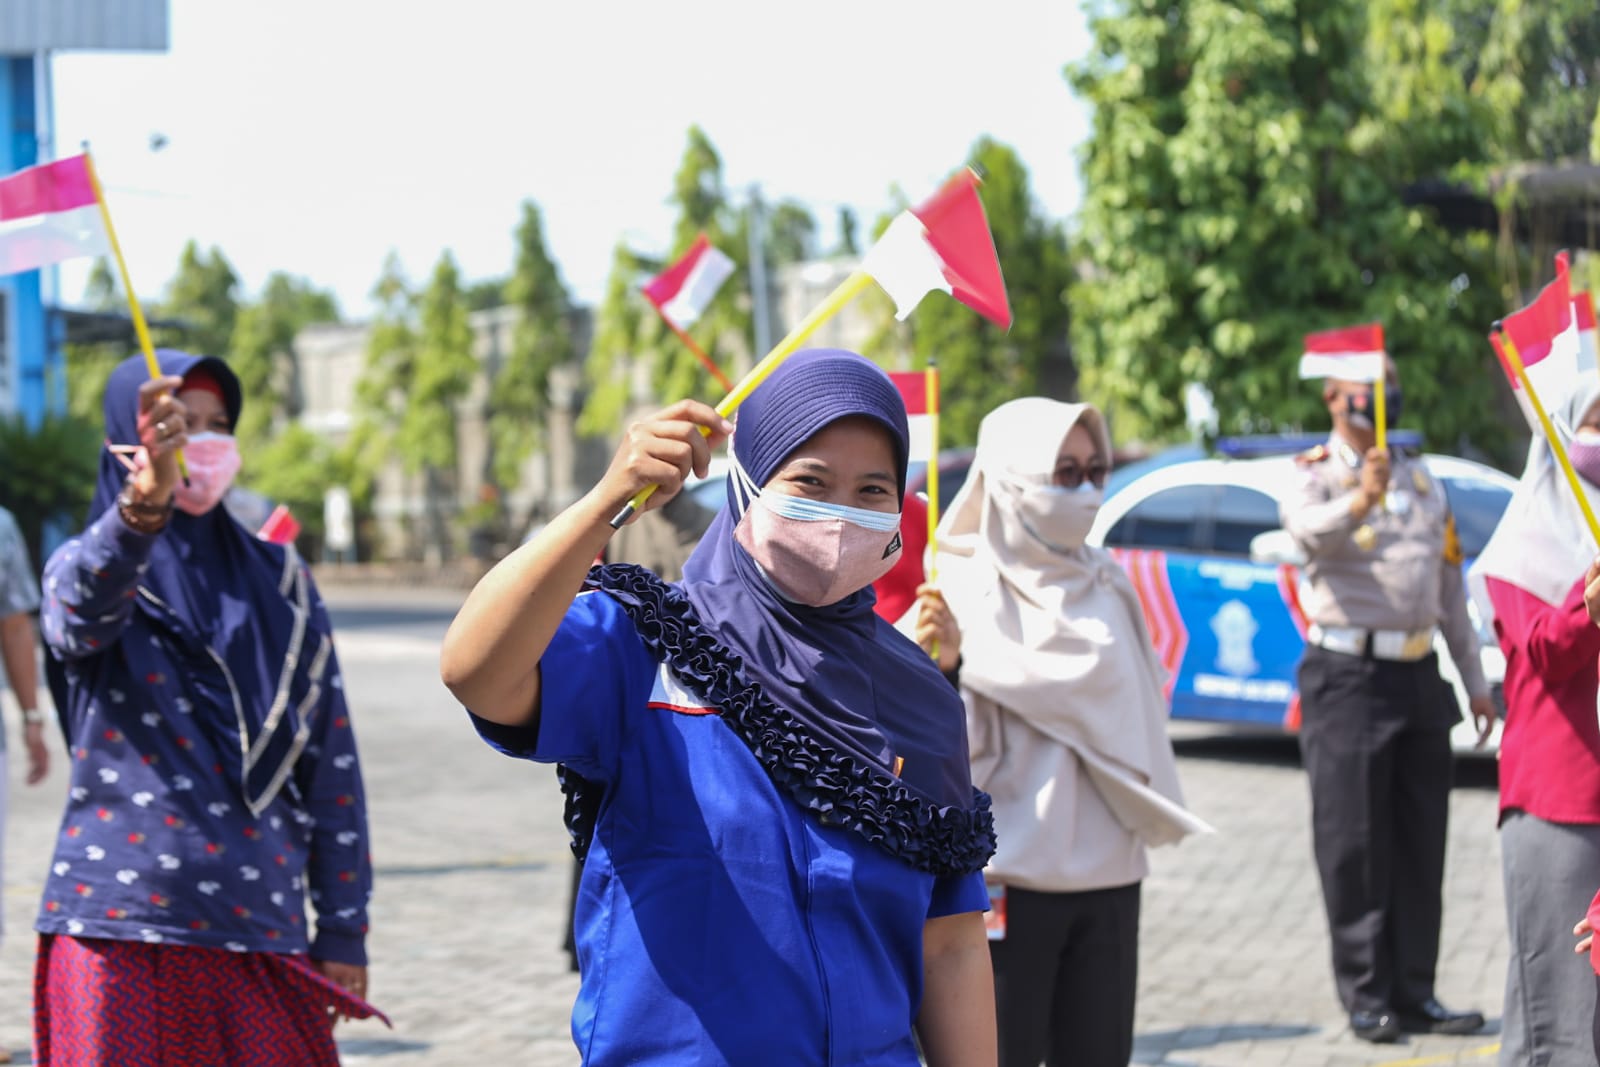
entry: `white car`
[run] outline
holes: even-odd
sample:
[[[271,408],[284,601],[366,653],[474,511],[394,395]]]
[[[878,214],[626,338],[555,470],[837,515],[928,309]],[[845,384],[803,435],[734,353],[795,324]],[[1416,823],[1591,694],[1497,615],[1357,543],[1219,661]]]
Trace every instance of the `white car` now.
[[[1303,440],[1271,446],[1256,442],[1257,458],[1211,458],[1157,465],[1127,481],[1104,502],[1088,541],[1111,549],[1134,580],[1159,653],[1168,670],[1173,717],[1294,731],[1300,722],[1295,672],[1304,644],[1305,619],[1299,608],[1302,557],[1279,523],[1279,505],[1301,477],[1293,460]],[[1493,468],[1466,459],[1430,454],[1423,459],[1447,491],[1468,563],[1482,550],[1510,499],[1516,480]],[[1499,701],[1505,664],[1493,634],[1469,600],[1469,608],[1482,645],[1482,665]],[[1472,750],[1476,739],[1457,672],[1441,637],[1436,640],[1442,674],[1456,687],[1464,718],[1451,737],[1458,750]]]

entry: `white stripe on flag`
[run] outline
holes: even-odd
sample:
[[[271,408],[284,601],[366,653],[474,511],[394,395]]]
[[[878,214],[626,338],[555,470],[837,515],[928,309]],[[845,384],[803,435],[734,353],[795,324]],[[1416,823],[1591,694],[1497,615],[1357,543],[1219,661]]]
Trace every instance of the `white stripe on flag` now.
[[[0,221],[0,275],[30,270],[76,257],[107,253],[108,249],[98,205],[90,204],[75,209]]]
[[[708,247],[699,257],[676,294],[662,306],[662,312],[681,328],[686,329],[696,322],[723,283],[734,271],[734,262],[716,247]]]
[[[1574,321],[1569,321],[1567,328],[1552,340],[1549,352],[1544,358],[1524,367],[1529,380],[1540,402],[1547,412],[1560,408],[1568,397],[1580,385],[1581,347],[1580,336]]]
[[[926,414],[910,414],[908,418],[908,461],[913,463],[930,461],[933,454],[933,442],[934,416]]]
[[[1592,376],[1600,372],[1600,332],[1593,330],[1579,330],[1579,341],[1578,370],[1580,376]]]
[[[943,262],[926,238],[925,224],[909,211],[899,214],[863,259],[861,269],[874,278],[895,303],[897,319],[905,320],[925,295],[936,290],[952,294],[952,286],[943,273]]]
[[[1298,366],[1300,379],[1331,378],[1349,381],[1373,382],[1382,377],[1384,352],[1356,352],[1330,353],[1304,353]]]

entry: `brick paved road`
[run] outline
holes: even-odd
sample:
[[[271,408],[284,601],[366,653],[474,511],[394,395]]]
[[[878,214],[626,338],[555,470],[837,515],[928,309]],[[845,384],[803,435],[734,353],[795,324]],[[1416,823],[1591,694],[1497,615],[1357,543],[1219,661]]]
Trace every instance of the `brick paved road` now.
[[[380,1067],[567,1067],[577,1062],[566,1027],[576,984],[558,950],[569,863],[552,774],[495,755],[476,740],[436,679],[437,643],[461,594],[412,590],[330,591],[372,802],[378,883],[373,916],[373,997],[396,1020],[393,1032],[372,1021],[342,1031],[346,1064]],[[1414,1039],[1404,1045],[1374,1048],[1351,1039],[1332,992],[1325,931],[1308,848],[1308,798],[1292,744],[1194,737],[1180,741],[1181,772],[1192,805],[1218,828],[1218,835],[1157,853],[1145,896],[1136,1063],[1178,1065],[1410,1065],[1492,1062],[1496,1036]],[[1440,995],[1450,1005],[1476,1005],[1497,1020],[1505,949],[1490,767],[1478,766],[1454,792]],[[3,911],[11,936],[0,950],[1,1044],[26,1057],[31,954],[30,925],[64,787],[59,776],[38,790],[12,789]]]

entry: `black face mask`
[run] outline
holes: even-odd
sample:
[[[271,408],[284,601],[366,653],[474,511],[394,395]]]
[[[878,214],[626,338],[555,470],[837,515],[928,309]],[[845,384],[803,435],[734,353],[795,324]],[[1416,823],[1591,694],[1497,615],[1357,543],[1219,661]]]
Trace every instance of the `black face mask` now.
[[[1351,426],[1357,429],[1368,431],[1375,430],[1374,409],[1374,390],[1370,387],[1346,395],[1346,417]],[[1403,405],[1403,393],[1397,385],[1390,384],[1385,387],[1386,408],[1385,415],[1386,428],[1393,429],[1401,417]]]

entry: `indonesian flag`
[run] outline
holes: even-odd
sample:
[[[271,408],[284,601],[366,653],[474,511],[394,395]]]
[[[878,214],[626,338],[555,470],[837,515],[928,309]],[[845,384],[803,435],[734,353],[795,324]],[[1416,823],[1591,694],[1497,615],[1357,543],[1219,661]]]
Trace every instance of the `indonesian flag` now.
[[[643,292],[663,316],[681,329],[686,329],[698,320],[721,286],[732,273],[735,265],[729,257],[711,245],[707,236],[703,232],[696,239],[687,252],[663,272],[653,278],[643,286]]]
[[[1579,336],[1578,370],[1580,375],[1594,375],[1600,372],[1600,332],[1597,328],[1596,308],[1592,294],[1586,291],[1573,294],[1573,305]]]
[[[1349,381],[1376,382],[1384,376],[1385,351],[1382,325],[1378,322],[1307,334],[1304,339],[1304,350],[1299,367],[1300,379],[1331,378]]]
[[[1502,322],[1502,332],[1512,341],[1535,396],[1528,399],[1544,404],[1546,408],[1563,400],[1578,383],[1580,340],[1577,316],[1569,290],[1568,258],[1563,251],[1555,257],[1556,276],[1528,306],[1509,315]],[[1513,387],[1521,386],[1512,372]],[[1509,358],[1501,362],[1510,370]]]
[[[1005,330],[1010,328],[1011,312],[1003,278],[984,209],[977,192],[978,176],[969,168],[956,175],[926,203],[898,215],[864,258],[860,268],[878,283],[896,304],[897,318],[904,320],[928,293],[936,290],[947,292]]]
[[[1491,332],[1488,339],[1510,383],[1514,397],[1525,420],[1532,431],[1537,434],[1542,433],[1542,428],[1539,419],[1526,395],[1505,351],[1498,332]]]
[[[0,275],[32,270],[75,257],[100,254],[108,249],[98,201],[85,156],[81,155],[29,168],[0,179]]]
[[[921,371],[911,372],[890,372],[890,376],[900,393],[905,405],[908,417],[909,443],[908,462],[933,462],[934,449],[935,417],[937,413],[937,396],[929,398],[927,388],[927,374]]]

